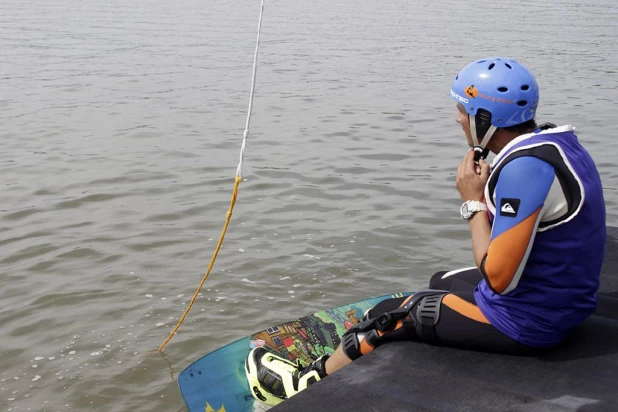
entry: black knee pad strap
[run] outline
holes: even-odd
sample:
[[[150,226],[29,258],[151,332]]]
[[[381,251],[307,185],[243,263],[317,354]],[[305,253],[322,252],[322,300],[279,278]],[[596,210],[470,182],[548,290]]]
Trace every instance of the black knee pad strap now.
[[[343,335],[342,342],[343,351],[346,355],[349,358],[353,361],[357,359],[363,355],[360,351],[360,343],[358,339],[357,333],[347,333]]]
[[[431,343],[437,342],[438,338],[436,334],[435,327],[439,320],[440,316],[440,308],[442,300],[447,293],[442,293],[423,297],[417,306],[416,315],[418,322],[419,333],[424,340]]]

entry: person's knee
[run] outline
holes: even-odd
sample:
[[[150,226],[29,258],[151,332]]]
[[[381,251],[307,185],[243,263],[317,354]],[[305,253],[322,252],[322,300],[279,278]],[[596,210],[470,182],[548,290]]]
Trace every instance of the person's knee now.
[[[438,343],[439,339],[436,332],[436,326],[439,320],[442,306],[442,300],[450,292],[442,290],[431,290],[427,291],[423,291],[423,295],[415,305],[415,310],[411,311],[415,321],[415,330],[419,337],[424,341],[428,343]]]
[[[450,292],[443,290],[434,290],[430,289],[417,292],[410,296],[397,308],[382,312],[379,316],[367,319],[360,323],[352,326],[343,336],[341,345],[344,353],[349,359],[353,361],[370,352],[384,342],[395,340],[422,340],[432,343],[436,341],[435,326],[439,320],[441,303],[444,296]],[[378,304],[374,309],[378,308]]]

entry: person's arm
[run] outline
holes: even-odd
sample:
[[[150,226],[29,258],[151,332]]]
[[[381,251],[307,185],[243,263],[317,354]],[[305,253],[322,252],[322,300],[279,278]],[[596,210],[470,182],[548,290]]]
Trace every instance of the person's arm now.
[[[511,161],[501,169],[495,189],[495,200],[496,210],[489,243],[486,256],[482,258],[479,267],[489,286],[495,293],[506,294],[516,287],[528,259],[541,218],[544,204],[553,182],[556,177],[554,169],[551,165],[535,157],[520,157]]]
[[[474,258],[476,265],[480,268],[483,260],[487,254],[489,249],[491,234],[491,226],[487,212],[482,211],[477,213],[468,221],[471,233],[472,245]]]
[[[469,150],[460,164],[457,173],[457,188],[463,202],[471,200],[484,202],[484,189],[489,177],[490,169],[489,165],[481,158],[478,165],[474,162],[474,151]],[[470,226],[474,258],[477,266],[480,267],[483,259],[487,254],[490,242],[491,230],[488,214],[482,211],[477,213],[468,221]]]

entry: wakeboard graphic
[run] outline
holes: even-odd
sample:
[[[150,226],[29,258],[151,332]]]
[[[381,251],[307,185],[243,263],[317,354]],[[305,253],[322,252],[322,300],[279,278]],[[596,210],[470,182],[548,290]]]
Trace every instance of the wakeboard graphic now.
[[[342,335],[353,325],[359,322],[365,312],[383,300],[390,298],[408,296],[411,292],[380,296],[322,311],[273,326],[231,343],[204,356],[186,368],[177,378],[180,390],[189,412],[244,412],[265,410],[269,408],[252,397],[245,375],[244,362],[251,349],[264,346],[273,352],[294,362],[299,361],[305,365],[325,354],[331,354],[340,343]]]

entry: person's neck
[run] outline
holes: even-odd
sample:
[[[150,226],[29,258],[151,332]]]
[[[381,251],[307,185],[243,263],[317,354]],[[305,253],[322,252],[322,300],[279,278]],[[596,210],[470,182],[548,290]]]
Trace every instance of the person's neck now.
[[[497,129],[489,142],[488,141],[487,147],[491,152],[495,154],[499,153],[502,149],[512,141],[522,135],[533,132],[535,130],[530,130],[525,133],[513,132],[506,131],[505,129]]]

